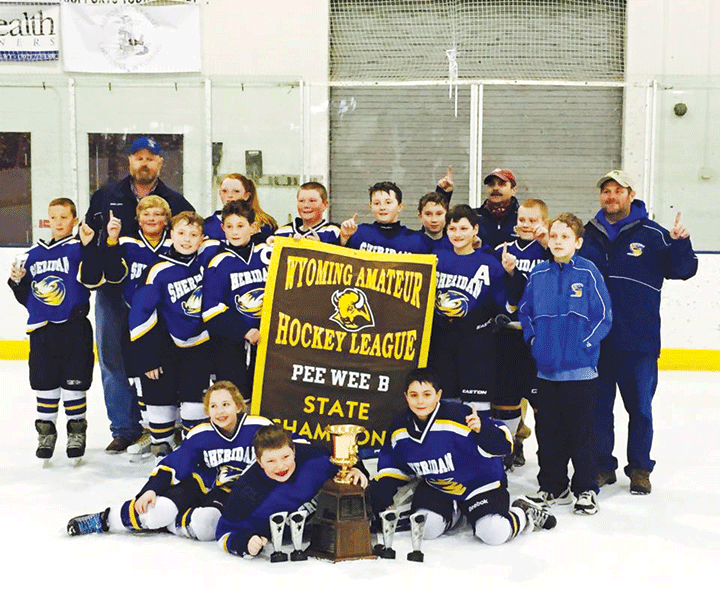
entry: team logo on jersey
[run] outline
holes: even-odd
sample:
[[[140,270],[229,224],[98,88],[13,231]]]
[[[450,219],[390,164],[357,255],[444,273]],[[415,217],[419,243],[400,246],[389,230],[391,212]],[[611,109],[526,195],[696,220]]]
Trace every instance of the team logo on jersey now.
[[[576,298],[581,298],[583,294],[583,284],[581,283],[573,283],[571,286],[572,292],[571,297]]]
[[[427,482],[431,485],[439,489],[448,494],[460,496],[464,494],[467,488],[462,484],[450,478],[442,479],[429,479],[428,477]]]
[[[642,255],[645,245],[637,242],[629,243],[629,250],[627,253],[628,256],[638,257]]]
[[[186,300],[182,302],[182,308],[185,314],[192,317],[201,317],[202,299],[202,286],[199,286],[194,290]]]
[[[372,327],[375,325],[372,311],[368,303],[366,294],[361,289],[349,287],[341,291],[337,290],[332,294],[331,301],[336,311],[328,318],[333,321],[349,332],[357,332],[363,329]]]
[[[263,304],[265,291],[264,288],[255,288],[241,295],[235,295],[235,303],[237,311],[243,315],[253,318],[260,318]]]
[[[32,281],[31,286],[34,297],[46,305],[53,306],[58,306],[62,304],[65,298],[66,290],[63,280],[59,277],[50,275],[39,281]]]
[[[436,299],[435,306],[439,313],[450,318],[458,318],[467,316],[469,306],[469,301],[467,296],[460,292],[452,290],[439,292]]]

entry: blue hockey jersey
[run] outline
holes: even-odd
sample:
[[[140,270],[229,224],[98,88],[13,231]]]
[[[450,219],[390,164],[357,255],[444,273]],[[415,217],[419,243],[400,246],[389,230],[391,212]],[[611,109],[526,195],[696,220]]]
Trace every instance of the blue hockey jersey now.
[[[287,237],[314,238],[316,234],[322,242],[335,244],[339,243],[340,227],[325,220],[321,220],[318,224],[309,229],[303,229],[303,220],[297,216],[294,221],[279,228],[275,233],[276,236]]]
[[[508,299],[513,307],[512,319],[517,320],[516,308],[522,296],[527,279],[530,273],[536,265],[551,258],[551,252],[535,240],[529,241],[518,238],[511,242],[507,243],[507,252],[515,256],[517,261],[514,275],[507,282]],[[498,259],[501,261],[504,243],[498,245],[495,249],[495,253]]]
[[[410,410],[405,411],[393,421],[378,459],[378,470],[370,489],[374,508],[379,511],[393,503],[393,496],[399,487],[416,477],[422,478],[428,485],[458,500],[467,500],[477,494],[505,486],[506,479],[501,458],[512,450],[513,438],[507,427],[486,416],[481,416],[481,430],[477,434],[466,425],[466,416],[471,415],[472,409],[465,405],[441,400],[426,422],[420,422]]]
[[[191,476],[195,478],[203,492],[206,493],[216,485],[222,485],[236,479],[255,463],[255,451],[252,443],[254,435],[262,427],[273,423],[264,417],[240,413],[238,417],[238,423],[235,433],[231,436],[226,436],[211,423],[203,423],[192,429],[180,446],[165,457],[158,463],[140,494],[151,489],[159,493]]]
[[[222,222],[221,211],[217,211],[204,220],[204,233],[207,238],[220,241],[224,241],[226,237],[222,227]]]
[[[435,253],[438,259],[437,268],[437,286],[435,310],[436,321],[449,322],[466,322],[478,326],[483,324],[498,314],[508,312],[505,289],[505,270],[489,249],[483,247],[468,255],[458,255],[452,250],[440,250]]]
[[[70,319],[78,309],[83,308],[83,315],[87,315],[89,303],[89,288],[99,287],[103,280],[102,273],[95,270],[101,268],[98,249],[94,242],[84,247],[78,238],[71,235],[57,241],[46,242],[41,240],[27,252],[25,263],[26,274],[19,284],[9,281],[17,300],[26,307],[29,315],[26,330],[29,333],[49,323],[63,323]]]
[[[356,249],[372,252],[410,254],[427,254],[432,252],[432,240],[422,232],[410,229],[398,223],[385,226],[375,222],[371,224],[359,223],[356,232],[348,239],[347,246]]]
[[[172,244],[168,237],[167,229],[163,236],[156,245],[151,244],[140,231],[136,237],[121,236],[117,245],[102,248],[103,265],[106,282],[123,285],[123,298],[127,306],[131,305],[133,296],[139,285],[145,277],[146,270],[157,262],[161,254],[165,254],[169,251]]]
[[[272,249],[264,244],[256,245],[250,243],[247,247],[238,249],[228,246],[211,260],[204,277],[203,296],[203,311],[202,316],[208,330],[213,335],[222,335],[232,339],[242,341],[248,330],[259,327],[269,263]]]
[[[168,254],[160,255],[160,260],[150,268],[144,282],[135,292],[129,314],[130,337],[135,346],[136,356],[154,355],[157,351],[145,350],[141,340],[158,324],[158,315],[162,318],[169,334],[177,347],[192,347],[209,340],[209,335],[202,321],[203,274],[204,270],[199,255],[195,255],[185,262],[172,248]]]
[[[295,444],[295,473],[285,482],[277,482],[267,477],[260,466],[256,463],[236,482],[226,503],[217,527],[216,536],[225,551],[239,555],[245,553],[248,541],[254,534],[270,538],[269,518],[273,513],[281,511],[294,511],[313,499],[326,481],[337,473],[338,467],[331,463],[326,451],[314,445]]]

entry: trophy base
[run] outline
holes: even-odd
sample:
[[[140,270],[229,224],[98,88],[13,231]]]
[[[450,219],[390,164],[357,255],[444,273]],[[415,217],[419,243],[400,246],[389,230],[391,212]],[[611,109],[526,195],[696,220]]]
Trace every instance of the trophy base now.
[[[342,484],[328,479],[318,496],[317,510],[313,520],[313,528],[309,550],[310,556],[335,562],[339,561],[361,559],[376,559],[372,549],[370,527],[365,500],[365,491],[359,486],[351,484]]]
[[[396,551],[393,549],[380,544],[374,546],[373,550],[374,554],[383,559],[396,559]]]
[[[420,551],[418,549],[407,554],[407,559],[408,561],[419,562],[424,562],[424,554]]]

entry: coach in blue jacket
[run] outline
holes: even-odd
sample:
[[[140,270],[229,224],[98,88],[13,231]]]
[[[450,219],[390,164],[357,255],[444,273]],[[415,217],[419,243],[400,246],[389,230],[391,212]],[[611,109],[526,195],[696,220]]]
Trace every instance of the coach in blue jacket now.
[[[596,440],[598,455],[598,486],[615,483],[618,460],[613,456],[614,438],[613,409],[617,384],[629,415],[629,428],[627,449],[628,461],[625,472],[631,479],[630,492],[637,494],[651,493],[650,475],[656,462],[650,459],[653,431],[651,406],[658,379],[657,359],[660,353],[660,296],[664,279],[688,279],[696,274],[698,263],[689,238],[689,232],[681,225],[679,212],[671,232],[649,219],[644,202],[635,198],[630,177],[623,170],[611,170],[598,181],[601,208],[593,219],[586,224],[585,239],[580,255],[593,261],[604,276],[611,298],[614,318],[611,332],[603,342],[598,369],[599,374],[596,405]]]

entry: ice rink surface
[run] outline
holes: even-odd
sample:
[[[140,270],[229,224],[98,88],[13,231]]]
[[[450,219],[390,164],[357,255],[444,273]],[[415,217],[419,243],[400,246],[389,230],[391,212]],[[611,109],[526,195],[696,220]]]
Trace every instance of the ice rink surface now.
[[[2,501],[0,509],[5,580],[33,587],[62,588],[201,588],[207,586],[227,588],[384,588],[455,587],[534,590],[548,588],[689,588],[713,586],[720,560],[720,440],[717,429],[720,412],[720,373],[662,372],[655,400],[655,440],[653,457],[658,463],[652,475],[653,493],[648,496],[631,496],[628,479],[618,471],[618,483],[601,490],[597,515],[575,516],[569,506],[554,507],[559,525],[553,530],[527,534],[499,547],[484,546],[464,527],[447,536],[424,543],[425,563],[419,564],[404,560],[410,548],[409,532],[396,534],[397,560],[362,560],[335,564],[312,559],[303,563],[270,564],[266,551],[256,559],[242,559],[222,553],[215,543],[194,542],[164,534],[108,534],[69,538],[64,529],[70,517],[122,502],[140,490],[153,463],[131,464],[126,454],[111,456],[102,452],[110,439],[98,373],[89,396],[88,450],[83,464],[74,468],[65,456],[65,420],[60,416],[58,446],[50,467],[44,469],[35,455],[35,402],[27,381],[27,365],[21,361],[0,361],[0,372],[6,393],[2,396],[0,457]],[[508,475],[511,497],[536,491],[536,446],[533,437],[524,445],[528,464]],[[616,413],[620,426],[615,447],[623,464],[626,415],[617,402]]]

